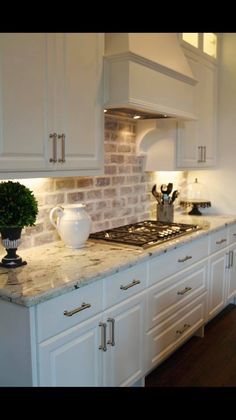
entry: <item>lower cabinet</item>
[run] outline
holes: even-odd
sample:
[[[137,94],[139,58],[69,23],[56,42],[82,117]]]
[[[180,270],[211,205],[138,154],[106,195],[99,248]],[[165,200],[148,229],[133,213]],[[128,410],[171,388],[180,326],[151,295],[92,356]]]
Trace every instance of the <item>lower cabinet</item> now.
[[[226,254],[225,250],[220,251],[211,257],[209,261],[209,279],[208,302],[208,317],[209,319],[215,316],[218,312],[222,310],[225,305],[225,295],[226,273],[227,275],[226,269]]]
[[[96,317],[77,325],[39,344],[39,386],[102,386],[102,355],[100,350],[99,352],[100,338],[99,324],[101,317],[96,315]]]
[[[145,369],[147,373],[158,365],[191,336],[202,326],[204,325],[206,317],[206,292],[204,294],[195,299],[161,323],[146,333],[146,358]]]
[[[104,320],[108,325],[107,353],[103,352],[104,370],[104,386],[130,386],[144,375],[144,347],[145,331],[144,327],[145,311],[145,292],[144,292],[108,310],[104,315]]]
[[[233,230],[235,229],[234,226],[230,228],[228,234],[214,242],[225,247],[222,250],[215,253],[209,258],[208,293],[208,318],[209,320],[222,310],[227,304],[233,301],[236,295],[236,244],[227,245],[230,241],[230,235],[234,236]],[[210,239],[210,245],[214,236],[214,234]],[[232,238],[235,242],[235,236]]]
[[[80,323],[65,331],[44,341],[39,344],[39,386],[45,386],[130,386],[144,375],[143,363],[144,331],[144,319],[145,293],[141,293],[137,295],[84,322]]]

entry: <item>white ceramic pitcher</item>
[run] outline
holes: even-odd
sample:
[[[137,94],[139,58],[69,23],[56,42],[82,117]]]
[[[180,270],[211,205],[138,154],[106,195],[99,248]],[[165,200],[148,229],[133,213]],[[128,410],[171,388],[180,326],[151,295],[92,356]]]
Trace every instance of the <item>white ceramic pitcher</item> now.
[[[63,207],[59,206],[54,207],[50,212],[50,221],[52,225],[56,227],[61,238],[69,248],[80,248],[84,246],[87,239],[90,233],[91,225],[92,222],[90,217],[85,210],[85,204],[80,203],[76,204],[67,205]],[[57,215],[56,222],[54,219],[55,213]]]

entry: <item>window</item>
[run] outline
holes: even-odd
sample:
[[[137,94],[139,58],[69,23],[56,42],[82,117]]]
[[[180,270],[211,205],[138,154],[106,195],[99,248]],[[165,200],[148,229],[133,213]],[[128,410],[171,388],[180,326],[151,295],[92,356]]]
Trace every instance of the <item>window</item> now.
[[[217,58],[217,34],[213,33],[182,33],[181,35],[181,39],[193,47],[196,48],[209,56],[215,58]]]

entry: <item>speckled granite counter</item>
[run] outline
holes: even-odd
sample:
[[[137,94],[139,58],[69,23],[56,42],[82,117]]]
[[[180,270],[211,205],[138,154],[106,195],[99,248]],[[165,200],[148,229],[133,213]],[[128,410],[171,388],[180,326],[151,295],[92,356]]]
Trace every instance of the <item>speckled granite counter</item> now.
[[[210,216],[194,217],[183,215],[175,215],[175,222],[197,224],[201,225],[202,229],[196,232],[168,241],[163,244],[152,247],[145,250],[141,250],[137,248],[125,246],[97,243],[90,240],[86,242],[85,248],[75,250],[65,247],[63,243],[59,242],[19,251],[20,256],[27,261],[27,265],[14,269],[8,269],[0,268],[0,298],[6,300],[25,306],[31,306],[67,292],[71,291],[92,282],[110,275],[129,267],[180,246],[231,224],[236,223],[236,216]]]

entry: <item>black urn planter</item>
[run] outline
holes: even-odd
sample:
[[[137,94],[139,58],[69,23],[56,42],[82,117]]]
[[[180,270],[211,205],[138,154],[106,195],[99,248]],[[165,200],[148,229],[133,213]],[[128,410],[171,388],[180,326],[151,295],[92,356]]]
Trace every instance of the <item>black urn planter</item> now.
[[[10,268],[14,268],[27,264],[27,262],[22,260],[20,256],[16,254],[17,248],[19,247],[20,243],[21,234],[22,228],[20,227],[6,227],[0,229],[1,235],[2,243],[7,252],[7,253],[2,259],[0,263],[0,267]]]

